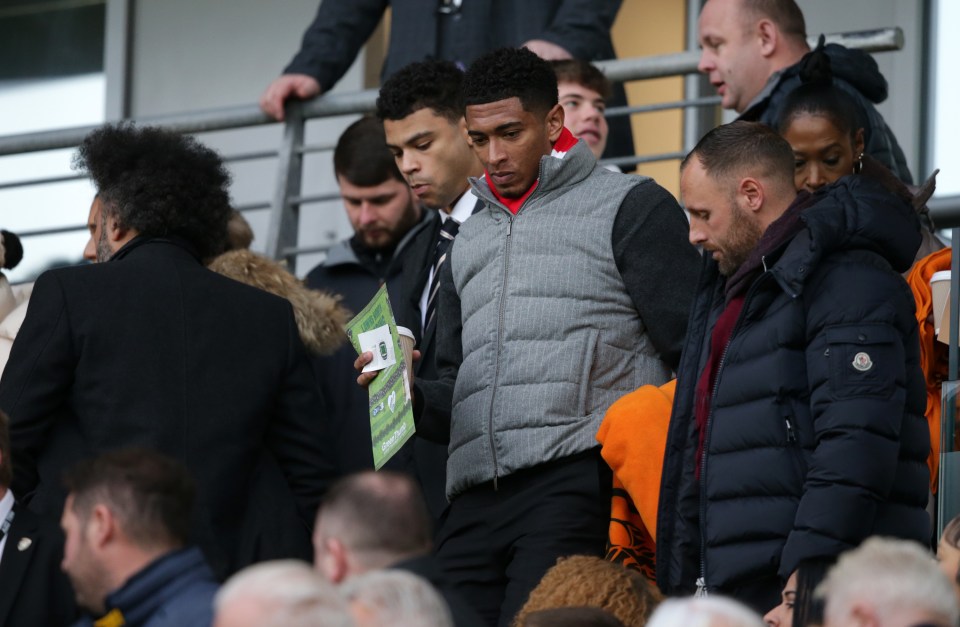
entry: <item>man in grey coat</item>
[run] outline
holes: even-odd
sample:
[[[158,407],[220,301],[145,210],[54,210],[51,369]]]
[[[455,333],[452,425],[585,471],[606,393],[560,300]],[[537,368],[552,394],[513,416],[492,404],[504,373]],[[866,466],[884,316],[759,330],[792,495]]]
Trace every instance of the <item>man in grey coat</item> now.
[[[595,434],[606,409],[618,398],[644,384],[663,384],[676,366],[697,273],[698,255],[686,239],[686,221],[674,198],[651,179],[614,173],[599,167],[589,147],[566,131],[552,66],[526,49],[501,49],[477,59],[464,78],[465,117],[469,140],[485,169],[484,177],[471,179],[473,190],[486,206],[462,225],[441,271],[437,340],[438,380],[417,382],[414,405],[420,434],[449,440],[447,495],[452,502],[435,541],[438,560],[453,583],[491,624],[507,625],[545,571],[563,555],[603,553],[609,521],[611,473],[599,456]]]

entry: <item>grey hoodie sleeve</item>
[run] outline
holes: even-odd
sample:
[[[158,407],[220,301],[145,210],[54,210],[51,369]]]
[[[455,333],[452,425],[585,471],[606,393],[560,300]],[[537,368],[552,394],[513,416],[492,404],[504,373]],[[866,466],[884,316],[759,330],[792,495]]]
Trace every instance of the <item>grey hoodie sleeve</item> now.
[[[695,293],[700,263],[699,255],[688,239],[688,222],[674,197],[651,178],[640,183],[627,194],[618,211],[613,227],[612,248],[618,270],[642,320],[648,334],[662,361],[675,371],[678,366],[692,300]]]

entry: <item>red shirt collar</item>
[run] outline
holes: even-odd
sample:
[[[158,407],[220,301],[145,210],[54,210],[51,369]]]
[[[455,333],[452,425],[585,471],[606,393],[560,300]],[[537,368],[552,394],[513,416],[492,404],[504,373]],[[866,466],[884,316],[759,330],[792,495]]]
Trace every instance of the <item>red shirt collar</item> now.
[[[511,199],[503,197],[492,183],[488,172],[485,170],[484,174],[487,180],[490,189],[496,198],[515,215],[529,196],[533,193],[537,186],[539,181],[535,181],[531,187],[520,197]],[[553,145],[553,151],[550,156],[557,158],[564,158],[566,154],[578,141],[567,128],[563,127],[560,135]]]

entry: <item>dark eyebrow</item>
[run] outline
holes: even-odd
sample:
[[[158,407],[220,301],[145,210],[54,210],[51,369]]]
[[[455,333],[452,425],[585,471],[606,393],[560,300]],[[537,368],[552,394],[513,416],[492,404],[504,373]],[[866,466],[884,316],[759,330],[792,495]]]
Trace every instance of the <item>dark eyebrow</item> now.
[[[423,131],[413,135],[405,140],[404,143],[406,145],[413,145],[417,143],[425,137],[434,135],[432,131]]]
[[[495,128],[495,132],[501,133],[510,130],[514,127],[522,127],[522,123],[519,121],[511,121],[503,124]]]
[[[341,196],[346,202],[355,203],[360,203],[365,200],[374,204],[381,204],[388,201],[397,195],[395,192],[390,192],[370,197],[361,197],[342,195]]]

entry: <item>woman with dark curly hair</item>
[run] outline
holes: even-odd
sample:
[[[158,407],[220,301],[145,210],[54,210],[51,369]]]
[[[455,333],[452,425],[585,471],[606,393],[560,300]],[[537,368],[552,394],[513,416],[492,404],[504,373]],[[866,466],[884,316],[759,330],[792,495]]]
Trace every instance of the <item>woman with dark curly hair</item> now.
[[[594,556],[578,555],[559,559],[556,565],[550,568],[533,591],[515,618],[514,627],[521,627],[527,615],[535,611],[565,607],[594,607],[602,609],[614,615],[627,627],[642,627],[662,598],[659,592],[639,571],[629,570],[615,563]]]

